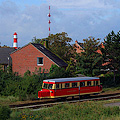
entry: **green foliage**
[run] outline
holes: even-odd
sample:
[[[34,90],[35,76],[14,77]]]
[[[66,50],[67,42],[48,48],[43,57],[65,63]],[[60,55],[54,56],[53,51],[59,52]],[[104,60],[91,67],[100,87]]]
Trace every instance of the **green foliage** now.
[[[28,120],[31,119],[40,120],[38,119],[43,120],[59,120],[57,119],[62,120],[96,120],[107,119],[111,120],[116,118],[120,116],[120,112],[119,107],[104,107],[101,103],[97,102],[82,102],[84,103],[67,104],[62,104],[51,107],[53,108],[43,109],[39,111],[32,111],[32,112],[27,110],[26,112],[25,110],[20,113],[18,113],[16,112],[17,115],[13,117],[19,120],[20,119],[24,119]]]
[[[69,71],[67,71],[63,68],[59,67],[56,65],[51,65],[51,66],[48,78],[62,78],[69,77],[70,76]]]
[[[44,78],[45,80],[47,76],[46,76],[44,72],[42,73],[41,74],[41,69],[39,69],[35,75],[35,73],[31,74],[30,71],[26,71],[26,72],[23,77],[22,77],[18,75],[16,74],[18,73],[11,73],[3,72],[1,69],[0,74],[0,95],[3,96],[8,96],[19,97],[19,100],[35,99],[37,98],[38,89],[39,90],[41,90],[42,82]]]
[[[24,74],[24,76],[30,76],[31,73],[28,69]]]
[[[119,74],[120,72],[120,31],[116,34],[115,35],[114,31],[113,31],[107,35],[105,40],[103,41],[105,41],[104,46],[106,47],[101,49],[103,55],[104,61],[105,64],[107,62],[108,64],[104,66],[103,65],[103,69],[109,69],[110,71],[114,71],[114,83],[115,81],[115,72],[116,70]]]
[[[8,103],[15,102],[19,100],[19,98],[14,96],[0,96],[0,103],[6,103],[7,104]]]
[[[66,69],[66,71],[70,74],[68,75],[72,77],[76,75],[75,74],[76,67],[75,69],[75,64],[74,60],[70,59],[70,61],[68,61],[67,65],[68,63],[68,65]]]
[[[76,55],[77,64],[76,62],[77,73],[79,73],[83,74],[87,76],[93,76],[98,75],[100,74],[100,70],[102,63],[102,58],[101,53],[100,55],[97,51],[99,47],[99,43],[97,39],[96,41],[95,38],[93,38],[89,37],[89,39],[85,39],[83,40],[84,42],[83,44],[84,52],[83,52],[79,55],[80,54]]]
[[[101,81],[103,87],[106,88],[112,87],[116,87],[120,85],[120,74],[116,74],[116,82],[115,84],[113,77],[114,79],[114,73],[112,72],[105,74],[104,77],[100,77],[100,81]]]
[[[33,43],[39,43],[43,40],[39,39],[35,38],[37,37],[33,37],[32,42]]]
[[[7,106],[0,106],[0,120],[8,120],[6,119],[10,118],[11,111],[9,107]]]
[[[63,60],[68,61],[70,60],[72,48],[70,44],[69,43],[73,40],[70,38],[66,36],[68,36],[67,33],[63,32],[62,33],[58,33],[54,35],[52,34],[47,38],[45,39],[48,39],[49,45],[50,50],[54,52],[56,54],[60,56]]]

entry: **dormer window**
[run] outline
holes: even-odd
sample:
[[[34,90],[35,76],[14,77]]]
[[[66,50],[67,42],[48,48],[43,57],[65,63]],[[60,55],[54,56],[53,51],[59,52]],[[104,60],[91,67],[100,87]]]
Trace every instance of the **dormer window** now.
[[[37,65],[43,65],[43,57],[37,57]]]

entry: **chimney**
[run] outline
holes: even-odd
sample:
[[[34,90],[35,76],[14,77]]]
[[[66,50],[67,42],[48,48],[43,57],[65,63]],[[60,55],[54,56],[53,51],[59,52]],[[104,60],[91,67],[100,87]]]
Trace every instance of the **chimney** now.
[[[48,48],[48,40],[45,39],[41,41],[40,44],[41,44],[46,48]]]
[[[14,36],[13,40],[14,38],[13,47],[13,48],[18,49],[17,37],[17,33],[16,32],[13,34]]]
[[[44,46],[46,47],[44,48],[48,48],[48,40],[45,40]]]
[[[78,43],[77,39],[75,42],[76,43]]]

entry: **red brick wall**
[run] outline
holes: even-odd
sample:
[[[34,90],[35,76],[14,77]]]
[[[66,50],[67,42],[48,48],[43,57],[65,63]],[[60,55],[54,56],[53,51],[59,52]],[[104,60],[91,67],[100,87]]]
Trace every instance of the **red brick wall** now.
[[[26,46],[22,48],[16,52],[15,52],[11,54],[12,60],[12,66],[13,72],[18,72],[18,74],[23,75],[24,75],[24,73],[28,70],[32,71],[30,72],[35,72],[36,67],[38,71],[40,67],[41,67],[42,71],[43,71],[44,68],[47,74],[52,64],[56,64],[53,62],[41,52],[35,48],[32,44],[30,44]],[[43,66],[40,66],[37,65],[37,57],[43,57]]]

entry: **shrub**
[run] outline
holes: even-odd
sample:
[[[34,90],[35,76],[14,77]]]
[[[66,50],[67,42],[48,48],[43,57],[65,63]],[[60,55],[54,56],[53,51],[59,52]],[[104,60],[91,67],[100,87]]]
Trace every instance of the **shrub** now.
[[[9,107],[7,106],[0,106],[0,120],[5,120],[9,118],[10,118],[11,111]]]
[[[67,71],[63,68],[59,67],[56,65],[52,65],[50,69],[49,76],[48,78],[52,78],[50,79],[55,78],[64,78],[69,77],[69,71]]]
[[[103,87],[108,88],[106,87],[111,87],[115,86],[120,85],[120,75],[118,74],[116,74],[115,79],[115,83],[114,80],[114,74],[112,73],[108,73],[110,74],[106,74],[104,77],[100,77],[100,80],[103,86]]]

